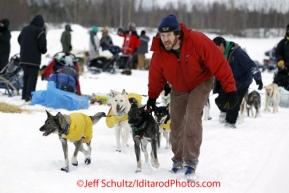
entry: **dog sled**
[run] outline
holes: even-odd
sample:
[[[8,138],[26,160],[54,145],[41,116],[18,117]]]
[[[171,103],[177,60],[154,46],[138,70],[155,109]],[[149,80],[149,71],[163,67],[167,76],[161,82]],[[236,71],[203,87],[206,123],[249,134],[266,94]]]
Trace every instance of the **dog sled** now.
[[[93,59],[89,62],[88,69],[92,74],[98,74],[102,72],[108,72],[112,74],[116,74],[116,70],[119,66],[121,61],[121,56],[118,54],[121,52],[121,48],[117,46],[112,46],[109,50],[112,55],[112,57],[108,59],[107,57],[101,56],[98,57]]]
[[[15,91],[17,95],[19,95],[19,91],[23,88],[23,77],[24,73],[22,68],[20,64],[20,61],[19,54],[17,54],[12,57],[11,58],[9,62],[5,67],[0,74],[0,89],[5,89],[5,93],[3,94],[8,94],[8,96],[13,96],[13,95]]]
[[[53,57],[53,59],[47,67],[46,67],[41,76],[43,80],[52,81],[56,83],[56,88],[66,91],[74,93],[81,95],[80,85],[79,78],[79,71],[78,60],[74,54],[68,53],[70,54],[66,54],[63,52],[57,52]]]

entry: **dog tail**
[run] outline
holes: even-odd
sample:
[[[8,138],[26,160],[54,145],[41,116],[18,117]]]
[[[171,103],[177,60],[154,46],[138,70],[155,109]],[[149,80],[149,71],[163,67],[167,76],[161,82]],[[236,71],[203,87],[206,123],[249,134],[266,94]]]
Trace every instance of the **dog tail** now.
[[[93,126],[94,125],[103,117],[106,117],[106,114],[103,112],[100,112],[96,113],[96,114],[92,116],[88,116],[91,118],[92,122]]]

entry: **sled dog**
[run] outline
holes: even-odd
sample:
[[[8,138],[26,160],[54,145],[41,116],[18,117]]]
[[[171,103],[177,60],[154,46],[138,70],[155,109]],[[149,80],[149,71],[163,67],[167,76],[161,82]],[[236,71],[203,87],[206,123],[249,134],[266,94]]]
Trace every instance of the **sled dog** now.
[[[123,89],[122,93],[119,93],[115,91],[111,90],[111,96],[110,98],[111,108],[106,119],[106,123],[109,128],[115,127],[115,131],[117,147],[116,151],[126,153],[126,149],[130,133],[131,128],[129,124],[128,123],[128,113],[130,109],[131,106],[126,93],[125,89]],[[121,141],[122,138],[122,143]]]
[[[168,149],[169,149],[171,145],[170,136],[170,125],[171,121],[170,119],[169,104],[166,106],[162,106],[158,107],[156,106],[154,113],[155,119],[159,126],[159,133],[160,133],[158,142],[159,140],[158,148],[160,148],[161,139],[162,133],[166,140],[166,144],[165,148]]]
[[[253,117],[254,116],[256,119],[260,113],[261,99],[261,98],[260,94],[256,91],[255,90],[253,91],[248,94],[247,101],[246,100],[247,104],[246,107],[248,118],[250,115],[250,110]],[[253,109],[255,109],[255,113],[254,115]]]
[[[263,110],[268,111],[270,112],[269,105],[269,104],[272,100],[273,104],[273,113],[278,112],[278,107],[280,100],[280,94],[279,89],[277,84],[273,83],[269,85],[264,87],[265,91],[265,109]]]
[[[131,125],[133,135],[134,145],[135,155],[136,153],[137,166],[136,173],[141,172],[142,167],[140,151],[140,145],[143,152],[144,152],[145,160],[145,164],[149,164],[148,159],[148,155],[147,146],[149,141],[151,144],[151,162],[152,166],[158,168],[159,164],[157,156],[157,147],[159,136],[159,128],[157,123],[151,114],[146,111],[148,110],[145,110],[145,106],[143,107],[135,107],[131,108],[128,115],[129,117],[128,123]]]
[[[256,119],[259,116],[260,112],[261,102],[261,98],[260,94],[256,91],[255,90],[251,92],[248,94],[247,92],[244,96],[242,102],[240,106],[240,115],[239,124],[241,124],[242,123],[244,118],[245,110],[246,108],[247,114],[248,118],[249,117],[251,111],[252,117],[253,115]],[[254,115],[254,110],[252,109],[255,109],[255,113]]]
[[[105,116],[105,112],[99,112],[92,116],[88,116],[82,113],[72,113],[68,115],[62,114],[59,111],[55,117],[46,110],[47,118],[43,126],[41,126],[40,131],[43,132],[43,136],[47,136],[53,133],[58,134],[62,145],[65,161],[65,166],[60,170],[67,172],[69,171],[69,167],[68,150],[67,139],[75,144],[75,149],[72,158],[72,165],[76,166],[78,165],[77,156],[79,150],[86,156],[84,161],[87,165],[91,163],[91,146],[92,134],[93,130],[92,126],[98,122],[101,118]],[[87,150],[84,150],[83,143],[86,143],[87,147]]]

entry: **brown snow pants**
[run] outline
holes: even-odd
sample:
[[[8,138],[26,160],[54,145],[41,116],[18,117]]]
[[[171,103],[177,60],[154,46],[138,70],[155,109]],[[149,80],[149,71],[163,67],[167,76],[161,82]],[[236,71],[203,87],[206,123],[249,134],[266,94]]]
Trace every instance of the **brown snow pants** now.
[[[204,105],[209,96],[213,83],[213,78],[211,78],[198,85],[192,90],[189,92],[182,92],[176,91],[173,87],[171,93],[171,137],[172,149],[174,156],[172,159],[174,168],[182,165],[184,166],[190,166],[196,170],[198,163],[198,159],[200,152],[200,148],[202,141],[202,118]]]

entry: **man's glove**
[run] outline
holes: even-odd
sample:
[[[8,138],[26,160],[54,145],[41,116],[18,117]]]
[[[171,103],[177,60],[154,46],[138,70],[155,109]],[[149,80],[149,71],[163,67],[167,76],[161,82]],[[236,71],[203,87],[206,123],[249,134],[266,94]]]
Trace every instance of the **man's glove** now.
[[[164,87],[164,96],[168,96],[166,95],[170,94],[171,90],[171,88],[169,84],[170,83],[166,83]]]
[[[226,109],[231,109],[235,106],[236,106],[239,100],[237,96],[237,92],[235,91],[231,92],[225,93],[225,100],[223,108]]]
[[[156,99],[150,98],[149,98],[147,102],[147,108],[151,108],[154,112],[155,111],[156,105]]]
[[[262,79],[258,79],[257,81],[256,79],[256,84],[259,85],[258,90],[262,90],[263,86],[263,84]]]
[[[278,61],[277,65],[282,69],[284,69],[285,65],[284,60],[279,60],[281,61]]]

